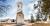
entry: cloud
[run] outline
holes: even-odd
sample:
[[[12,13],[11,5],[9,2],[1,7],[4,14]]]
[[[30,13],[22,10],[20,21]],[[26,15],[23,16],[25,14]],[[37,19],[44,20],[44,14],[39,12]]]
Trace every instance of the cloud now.
[[[28,5],[24,5],[23,7],[24,19],[25,20],[31,19],[30,18],[29,11],[31,10],[26,6]]]
[[[26,20],[30,19],[30,15],[24,15],[24,20]]]
[[[30,3],[29,5],[28,3],[28,9],[29,7],[32,11],[34,3]]]
[[[31,5],[31,3],[27,5],[25,5],[23,6],[24,10],[23,8],[24,16],[25,21],[26,20],[31,19],[30,15],[31,13],[32,8],[33,10],[33,5],[32,7],[33,3]]]

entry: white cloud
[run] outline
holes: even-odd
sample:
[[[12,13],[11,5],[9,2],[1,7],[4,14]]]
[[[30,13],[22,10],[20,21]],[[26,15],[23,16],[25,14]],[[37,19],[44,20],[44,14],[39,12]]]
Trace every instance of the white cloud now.
[[[28,9],[29,7],[32,11],[33,8],[33,5],[35,4],[31,3],[29,4],[28,5]]]
[[[29,14],[33,13],[31,12],[33,11],[29,11]]]
[[[26,10],[25,10],[27,6],[28,5],[23,5],[23,10],[24,16],[24,20],[26,20],[30,19],[30,16],[25,13]]]
[[[26,20],[30,19],[30,15],[24,15],[24,20]]]

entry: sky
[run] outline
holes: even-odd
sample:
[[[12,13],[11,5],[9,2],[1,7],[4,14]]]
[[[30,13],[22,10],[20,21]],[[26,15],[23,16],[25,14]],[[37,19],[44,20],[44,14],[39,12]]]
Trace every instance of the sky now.
[[[7,11],[7,16],[1,17],[0,18],[1,19],[5,19],[9,18],[12,19],[16,19],[16,18],[17,6],[16,7],[17,3],[17,0],[0,0],[1,6],[2,4],[6,5],[10,5],[11,6]],[[25,19],[30,19],[30,17],[31,11],[33,7],[29,7],[29,6],[33,6],[34,3],[38,3],[36,1],[38,0],[33,0],[33,2],[32,4],[32,0],[23,0],[23,11]],[[6,15],[6,14],[5,13],[5,15]]]

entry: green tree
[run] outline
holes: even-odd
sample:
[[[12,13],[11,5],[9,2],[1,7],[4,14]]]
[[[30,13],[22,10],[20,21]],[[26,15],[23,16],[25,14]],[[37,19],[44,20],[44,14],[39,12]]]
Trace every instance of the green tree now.
[[[32,13],[31,15],[31,23],[35,22],[34,21],[34,18]]]
[[[40,18],[39,14],[37,14],[37,18],[36,21],[41,21]]]
[[[46,15],[49,13],[50,9],[50,0],[42,0],[43,4],[42,9],[43,14],[47,14]]]
[[[47,16],[50,12],[50,0],[42,0],[43,4],[42,9],[43,14],[46,16],[45,18],[44,20],[47,20],[47,17],[46,19]]]

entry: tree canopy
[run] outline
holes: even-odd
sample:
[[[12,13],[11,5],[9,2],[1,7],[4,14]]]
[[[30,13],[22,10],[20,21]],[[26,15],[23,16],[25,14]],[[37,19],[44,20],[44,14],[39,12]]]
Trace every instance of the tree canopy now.
[[[48,14],[50,10],[50,0],[42,0],[43,4],[42,8],[42,12]]]

